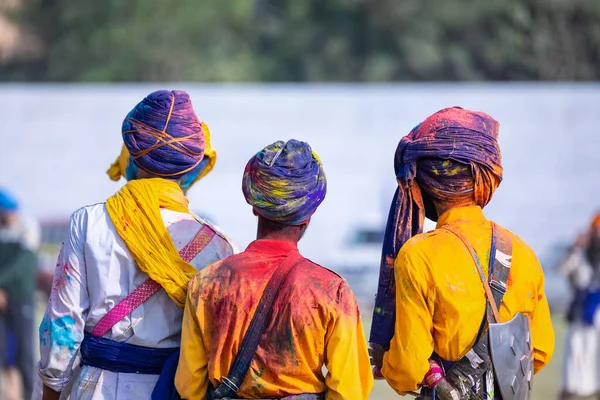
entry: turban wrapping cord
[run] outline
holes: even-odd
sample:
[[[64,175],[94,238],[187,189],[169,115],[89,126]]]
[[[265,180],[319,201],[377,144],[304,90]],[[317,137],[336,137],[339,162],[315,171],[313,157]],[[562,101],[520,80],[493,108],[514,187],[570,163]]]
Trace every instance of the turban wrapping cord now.
[[[502,179],[502,170],[500,149],[497,142],[499,123],[485,113],[469,111],[458,107],[451,107],[433,114],[402,138],[396,150],[394,164],[398,186],[391,205],[385,231],[378,287],[369,342],[382,344],[386,349],[394,334],[394,325],[396,318],[396,292],[393,266],[396,258],[403,244],[412,237],[422,232],[425,215],[435,221],[438,217],[433,201],[449,204],[461,204],[467,199],[473,200],[481,207],[487,205]]]
[[[198,120],[188,94],[182,91],[169,91],[161,90],[150,94],[137,105],[125,118],[122,129],[124,145],[119,156],[106,173],[116,182],[123,176],[127,178],[127,166],[132,167],[131,160],[139,168],[155,176],[170,179],[182,179],[188,187],[210,172],[216,163],[216,152],[210,145],[210,130],[206,124]]]
[[[291,139],[287,142],[278,141],[266,147],[251,158],[245,169],[242,184],[242,189],[247,203],[251,205],[259,215],[269,220],[288,225],[299,225],[308,220],[325,198],[327,182],[320,159],[307,143]]]

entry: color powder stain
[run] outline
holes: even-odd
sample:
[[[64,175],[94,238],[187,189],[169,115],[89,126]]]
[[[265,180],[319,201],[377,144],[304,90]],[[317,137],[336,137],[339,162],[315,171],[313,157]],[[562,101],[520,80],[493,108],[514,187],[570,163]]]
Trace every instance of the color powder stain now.
[[[507,288],[510,288],[511,287],[513,282],[512,283],[512,278],[510,273],[507,279]]]
[[[50,330],[50,322],[49,318],[46,314],[43,318],[41,323],[39,327],[39,334],[42,347],[43,346],[47,346],[48,344],[48,338]]]
[[[42,330],[42,326],[50,332],[50,336],[51,346],[61,349],[65,348],[72,351],[76,349],[81,339],[81,333],[72,330],[75,326],[76,322],[74,318],[67,315],[52,321],[43,322],[39,330]]]

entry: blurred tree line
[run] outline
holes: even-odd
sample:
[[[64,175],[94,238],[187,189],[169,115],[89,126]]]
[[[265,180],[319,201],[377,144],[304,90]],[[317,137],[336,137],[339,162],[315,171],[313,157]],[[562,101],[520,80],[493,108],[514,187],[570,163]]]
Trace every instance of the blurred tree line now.
[[[0,67],[0,81],[78,81],[99,82],[176,81],[235,82],[258,81],[455,81],[507,80],[600,80],[600,0],[217,0],[20,0],[19,6],[12,9],[9,17],[19,25],[29,29],[42,41],[44,50],[36,57],[8,59]]]

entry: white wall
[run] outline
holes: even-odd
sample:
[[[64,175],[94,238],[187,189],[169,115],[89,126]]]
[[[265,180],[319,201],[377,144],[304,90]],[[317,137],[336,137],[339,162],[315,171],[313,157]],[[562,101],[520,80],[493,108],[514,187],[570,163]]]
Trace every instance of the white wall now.
[[[313,219],[312,227],[302,245],[307,255],[318,261],[325,259],[328,251],[339,245],[350,228],[361,222],[361,214],[385,214],[394,187],[393,154],[399,139],[428,115],[444,107],[455,105],[487,112],[501,122],[500,141],[504,157],[505,179],[486,211],[488,216],[520,235],[539,252],[545,252],[555,241],[568,240],[587,223],[592,213],[600,208],[600,85],[562,85],[502,84],[350,85],[210,86],[194,84],[139,85],[0,85],[0,186],[10,187],[21,198],[25,211],[39,217],[64,217],[80,206],[102,201],[118,189],[120,184],[111,182],[104,173],[121,148],[120,126],[125,115],[143,96],[156,89],[182,89],[190,92],[197,114],[211,127],[214,147],[220,152],[216,169],[189,193],[193,208],[211,216],[243,247],[254,238],[255,220],[241,193],[240,185],[243,168],[250,157],[269,142],[293,138],[308,141],[322,158],[328,179],[328,196]]]

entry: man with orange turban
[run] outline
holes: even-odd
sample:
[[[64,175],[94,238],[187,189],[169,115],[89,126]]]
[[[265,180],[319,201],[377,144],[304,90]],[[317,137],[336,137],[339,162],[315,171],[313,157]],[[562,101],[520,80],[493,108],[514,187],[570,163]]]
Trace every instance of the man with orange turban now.
[[[208,126],[198,120],[188,94],[182,91],[161,90],[147,95],[125,118],[122,128],[124,148],[119,159],[108,172],[112,179],[127,178],[128,183],[105,202],[79,209],[71,217],[66,238],[59,255],[51,293],[45,315],[40,326],[41,359],[37,367],[44,386],[43,400],[57,399],[68,384],[73,385],[69,395],[74,399],[150,399],[153,389],[166,362],[175,355],[180,342],[181,324],[188,283],[198,270],[233,253],[230,241],[212,225],[191,213],[184,192],[215,165],[215,153],[210,147]],[[78,354],[81,359],[81,371],[73,377],[72,366]]]
[[[371,331],[371,352],[376,374],[380,373],[397,392],[404,393],[425,387],[421,394],[430,398],[492,399],[506,388],[501,386],[494,354],[494,347],[500,322],[510,321],[517,334],[515,353],[523,356],[505,369],[515,368],[515,388],[520,396],[527,396],[531,375],[548,363],[553,353],[554,336],[545,294],[542,268],[530,247],[515,235],[486,219],[482,211],[491,199],[502,178],[501,154],[497,141],[499,123],[486,114],[452,107],[433,114],[402,138],[395,154],[395,170],[398,186],[386,228],[378,292]],[[437,222],[436,230],[422,233],[425,216]]]

